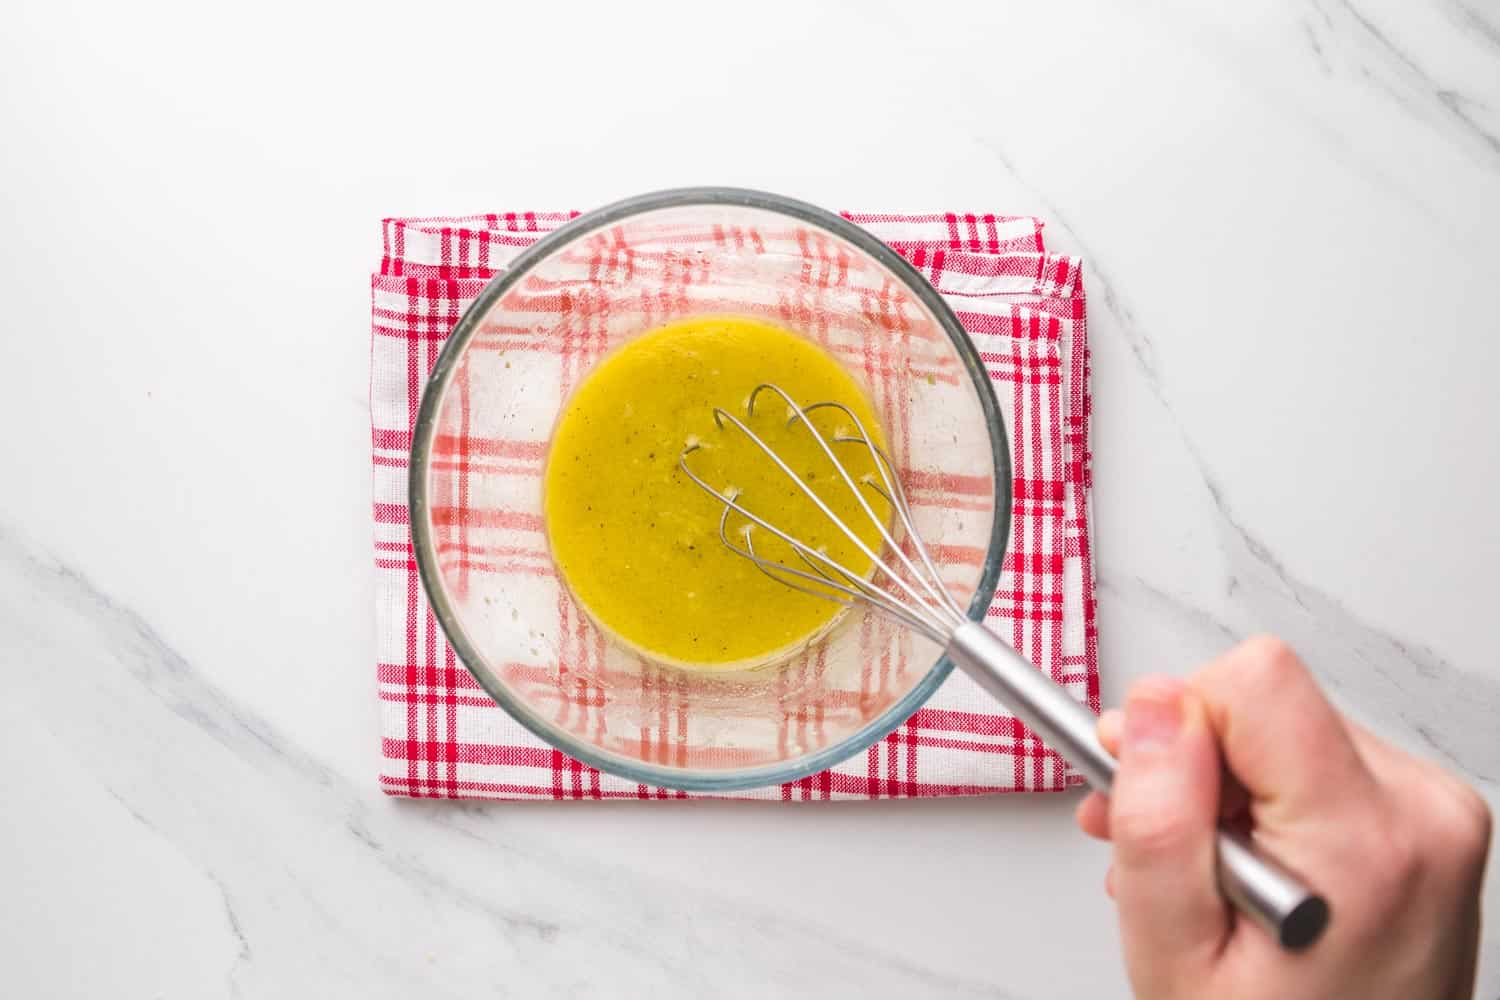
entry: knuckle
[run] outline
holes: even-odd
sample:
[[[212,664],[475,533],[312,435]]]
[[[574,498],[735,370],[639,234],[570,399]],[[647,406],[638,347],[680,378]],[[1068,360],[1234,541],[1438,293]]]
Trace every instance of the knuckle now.
[[[1471,788],[1465,785],[1460,787],[1460,797],[1470,822],[1473,838],[1482,848],[1487,848],[1494,829],[1492,812],[1486,800]]]
[[[1253,675],[1253,679],[1263,684],[1276,685],[1302,669],[1300,660],[1295,651],[1283,640],[1273,635],[1260,635],[1247,640],[1243,646],[1248,671]]]
[[[1483,798],[1466,785],[1455,782],[1451,787],[1443,790],[1442,804],[1429,810],[1429,817],[1435,828],[1435,839],[1444,857],[1450,859],[1461,870],[1467,870],[1483,862],[1488,850],[1492,827],[1492,818],[1488,805]]]
[[[1426,884],[1452,885],[1474,881],[1485,863],[1492,832],[1492,819],[1489,805],[1475,791],[1455,780],[1426,783],[1422,792],[1412,791],[1373,814],[1364,846],[1370,863],[1375,897],[1385,903],[1380,912],[1394,912],[1404,906]]]

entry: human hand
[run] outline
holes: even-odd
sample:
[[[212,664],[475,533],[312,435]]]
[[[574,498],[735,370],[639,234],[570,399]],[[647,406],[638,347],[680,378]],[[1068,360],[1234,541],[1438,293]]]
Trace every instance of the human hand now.
[[[1111,796],[1092,794],[1078,807],[1078,824],[1088,834],[1113,841],[1115,855],[1105,885],[1118,904],[1126,967],[1139,1000],[1359,997],[1363,1000],[1453,1000],[1472,996],[1478,947],[1479,893],[1490,836],[1490,811],[1474,791],[1441,769],[1393,748],[1336,712],[1294,652],[1274,638],[1246,641],[1186,680],[1146,677],[1132,686],[1122,711],[1106,712],[1099,721],[1099,738],[1119,759]],[[1331,919],[1324,935],[1304,952],[1290,953],[1231,909],[1216,889],[1214,835],[1218,823],[1253,830],[1256,841],[1330,901]]]

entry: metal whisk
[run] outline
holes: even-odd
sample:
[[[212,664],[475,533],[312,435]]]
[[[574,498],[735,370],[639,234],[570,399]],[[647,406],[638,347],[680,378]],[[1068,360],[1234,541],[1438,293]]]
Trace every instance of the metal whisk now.
[[[754,389],[746,402],[746,419],[753,418],[757,401],[765,391],[780,397],[788,407],[788,427],[800,423],[813,438],[884,542],[884,553],[876,551],[743,420],[721,407],[712,411],[719,430],[731,426],[756,445],[872,564],[870,573],[857,573],[743,504],[738,490],[715,488],[691,470],[687,459],[703,445],[691,441],[678,459],[681,472],[723,505],[718,528],[722,543],[783,585],[848,606],[860,604],[944,646],[948,657],[1082,772],[1094,790],[1109,792],[1117,763],[1097,738],[1094,716],[983,624],[969,619],[956,599],[947,590],[915,525],[900,479],[893,464],[849,407],[837,402],[819,402],[803,407],[779,386],[765,382]],[[1290,949],[1304,948],[1320,935],[1330,915],[1327,903],[1239,833],[1221,830],[1218,836],[1218,878],[1222,894]],[[748,524],[737,540],[728,528],[731,511],[785,543],[802,563],[797,567],[758,553]],[[866,449],[875,471],[856,479],[837,455],[835,447]],[[824,409],[838,410],[853,428],[825,435],[808,417]],[[897,515],[906,546],[893,535],[888,519],[877,515],[865,492],[881,497]]]

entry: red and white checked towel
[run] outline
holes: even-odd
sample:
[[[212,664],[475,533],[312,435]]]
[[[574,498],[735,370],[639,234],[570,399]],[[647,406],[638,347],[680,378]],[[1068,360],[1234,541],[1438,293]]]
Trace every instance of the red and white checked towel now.
[[[388,794],[424,797],[521,799],[686,798],[699,796],[636,784],[585,766],[544,744],[493,703],[457,660],[425,602],[410,544],[407,502],[408,451],[423,384],[451,328],[487,282],[522,250],[578,213],[525,212],[460,217],[387,219],[381,268],[372,278],[371,395],[379,684],[384,788]],[[943,294],[982,354],[1010,429],[1014,480],[1011,534],[1003,574],[987,622],[1097,713],[1100,706],[1089,520],[1091,491],[1089,360],[1084,293],[1078,258],[1045,252],[1042,221],[1028,217],[963,214],[845,214],[910,260]],[[1082,779],[960,672],[955,672],[928,702],[884,740],[828,771],[788,784],[734,793],[735,798],[794,800],[909,797],[1059,790]]]

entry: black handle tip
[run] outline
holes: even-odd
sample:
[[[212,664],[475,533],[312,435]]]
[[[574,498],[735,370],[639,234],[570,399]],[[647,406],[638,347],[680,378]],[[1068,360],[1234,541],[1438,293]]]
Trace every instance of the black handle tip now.
[[[1308,947],[1321,935],[1329,920],[1330,908],[1321,896],[1309,895],[1292,910],[1282,922],[1280,930],[1280,943],[1286,949],[1296,951]]]

